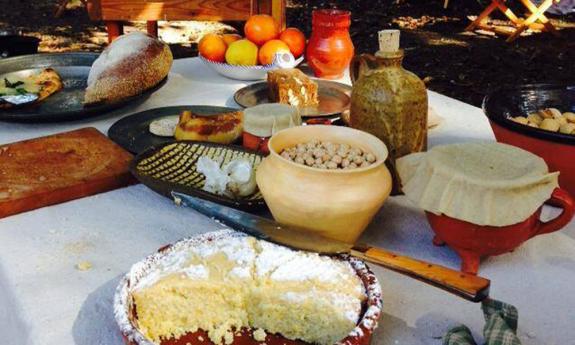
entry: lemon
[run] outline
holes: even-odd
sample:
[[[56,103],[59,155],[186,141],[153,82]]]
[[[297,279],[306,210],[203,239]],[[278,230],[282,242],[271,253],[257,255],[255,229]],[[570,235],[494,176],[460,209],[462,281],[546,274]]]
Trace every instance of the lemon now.
[[[232,65],[242,65],[251,66],[257,64],[258,56],[258,49],[257,45],[250,41],[246,39],[242,39],[232,43],[229,45],[225,55],[226,62]]]

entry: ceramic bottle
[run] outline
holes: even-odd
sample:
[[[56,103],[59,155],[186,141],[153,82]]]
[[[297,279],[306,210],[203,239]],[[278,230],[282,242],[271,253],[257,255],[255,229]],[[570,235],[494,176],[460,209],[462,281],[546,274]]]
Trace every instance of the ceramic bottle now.
[[[397,194],[401,192],[400,183],[395,167],[395,160],[405,155],[426,150],[427,144],[427,118],[428,104],[426,88],[422,80],[402,67],[404,52],[399,47],[399,30],[384,30],[379,32],[380,49],[375,55],[363,54],[354,58],[350,66],[350,74],[353,84],[350,112],[350,123],[351,127],[368,132],[378,137],[386,144],[389,151],[389,157],[386,163],[393,177],[393,187],[392,194]]]

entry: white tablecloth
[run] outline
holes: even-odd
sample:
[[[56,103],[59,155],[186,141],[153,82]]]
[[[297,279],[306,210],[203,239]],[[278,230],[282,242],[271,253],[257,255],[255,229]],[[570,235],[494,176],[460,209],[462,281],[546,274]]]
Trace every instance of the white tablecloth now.
[[[118,345],[123,343],[116,327],[111,308],[113,294],[119,278],[132,264],[163,245],[193,234],[219,229],[220,225],[188,209],[178,208],[142,185],[127,188],[40,209],[0,220],[0,344],[84,345],[93,344]],[[533,239],[512,253],[487,259],[482,262],[480,274],[492,280],[491,297],[516,305],[519,310],[519,336],[525,345],[575,345],[575,224],[571,223],[567,229]],[[460,323],[468,324],[479,338],[483,325],[483,317],[478,304],[473,304],[424,284],[372,265],[382,284],[384,296],[384,314],[374,338],[374,344],[441,344],[440,338],[448,328]],[[196,59],[176,60],[168,83],[144,103],[112,114],[83,121],[58,124],[22,124],[0,123],[0,144],[61,132],[92,125],[105,133],[110,125],[126,114],[163,105],[196,104],[236,106],[232,98],[233,92],[246,84],[219,77]],[[389,199],[364,234],[361,241],[452,267],[459,268],[459,258],[447,247],[438,248],[431,245],[432,233],[421,211],[409,205],[402,196]],[[430,103],[445,120],[438,128],[431,130],[429,137],[430,145],[473,140],[493,140],[492,132],[480,109],[430,91]],[[92,270],[79,271],[74,266],[85,259],[93,264]],[[556,210],[545,209],[544,214],[548,215]]]

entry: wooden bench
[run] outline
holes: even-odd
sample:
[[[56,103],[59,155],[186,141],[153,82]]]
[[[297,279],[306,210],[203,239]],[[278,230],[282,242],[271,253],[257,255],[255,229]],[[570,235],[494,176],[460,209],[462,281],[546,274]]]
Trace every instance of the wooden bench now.
[[[285,0],[153,0],[149,1],[143,0],[87,0],[87,7],[90,18],[96,21],[103,20],[106,24],[110,43],[115,38],[123,33],[123,21],[147,21],[147,32],[154,36],[158,34],[157,20],[202,20],[225,21],[244,21],[254,14],[270,14],[280,22],[281,26],[285,27]]]

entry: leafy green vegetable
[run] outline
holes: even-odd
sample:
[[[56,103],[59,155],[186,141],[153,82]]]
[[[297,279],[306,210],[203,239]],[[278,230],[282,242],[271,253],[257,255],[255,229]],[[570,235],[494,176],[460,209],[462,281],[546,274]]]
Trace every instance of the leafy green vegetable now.
[[[18,81],[13,83],[11,82],[6,78],[4,78],[5,86],[8,88],[15,88],[19,86],[24,84],[24,82],[22,81]]]
[[[28,94],[29,92],[23,88],[16,88],[16,91],[19,92],[17,93],[21,95],[25,94]]]

